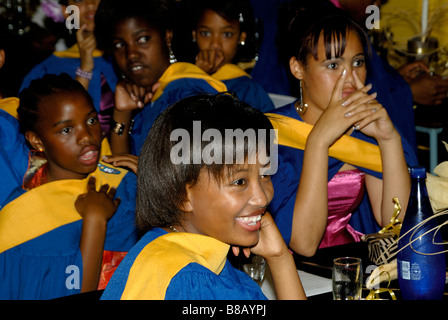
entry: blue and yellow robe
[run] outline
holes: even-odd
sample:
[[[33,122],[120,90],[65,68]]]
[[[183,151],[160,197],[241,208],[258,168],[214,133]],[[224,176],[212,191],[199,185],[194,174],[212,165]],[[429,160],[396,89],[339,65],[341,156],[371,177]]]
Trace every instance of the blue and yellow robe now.
[[[24,193],[6,205],[0,212],[0,299],[50,299],[79,293],[82,280],[82,258],[79,246],[82,227],[82,219],[75,207],[75,202],[78,196],[86,192],[89,177],[81,180],[62,180],[46,183]],[[100,162],[96,171],[91,174],[96,177],[97,191],[103,183],[117,188],[116,197],[121,197],[121,202],[115,214],[108,222],[104,248],[102,282],[107,282],[104,276],[114,270],[125,254],[138,241],[138,234],[135,225],[135,208],[136,178],[134,174],[123,169],[115,168],[105,163]]]
[[[274,110],[268,114],[275,129],[278,129],[278,169],[272,178],[275,194],[269,206],[270,211],[286,243],[289,244],[291,237],[294,204],[301,174],[304,152],[307,137],[313,126],[305,123],[298,114],[293,103]],[[380,151],[375,139],[369,137],[358,131],[354,131],[350,136],[343,135],[329,150],[328,181],[340,170],[344,163],[350,164],[366,173],[382,179],[382,167]],[[366,234],[376,232],[380,229],[373,216],[369,200],[366,194],[358,209],[352,216],[350,223],[356,230]],[[416,155],[406,139],[402,138],[403,149],[408,166],[413,166],[418,163]]]
[[[243,101],[251,106],[264,112],[275,108],[273,103],[266,91],[247,73],[236,65],[232,64],[226,64],[219,69],[218,71],[211,75],[214,78],[223,82],[229,91],[235,92],[240,100]]]
[[[213,238],[201,235],[189,233],[170,233],[158,228],[154,228],[146,233],[138,243],[129,252],[115,272],[108,284],[101,298],[105,300],[197,300],[262,300],[266,299],[259,286],[246,274],[234,268],[227,259],[227,254],[230,246]]]
[[[95,49],[93,52],[94,63],[93,76],[89,83],[88,92],[92,98],[96,110],[100,113],[101,109],[102,103],[108,107],[113,107],[114,102],[113,97],[118,80],[117,76],[110,58],[103,55],[102,51]],[[80,55],[78,45],[77,44],[64,51],[59,51],[55,52],[49,57],[39,64],[34,67],[24,78],[19,90],[20,92],[25,88],[29,86],[32,80],[41,78],[46,74],[57,74],[66,73],[75,79],[76,77],[76,70],[80,65]],[[108,118],[112,113],[112,108],[108,112]],[[104,84],[104,80],[107,85]]]
[[[133,128],[131,137],[132,153],[138,155],[149,131],[158,115],[172,104],[186,97],[196,94],[211,93],[215,93],[227,91],[226,87],[222,82],[215,79],[210,76],[201,69],[193,64],[181,62],[177,62],[169,66],[159,80],[160,84],[159,88],[155,92],[151,102],[144,107],[141,111],[135,115]]]

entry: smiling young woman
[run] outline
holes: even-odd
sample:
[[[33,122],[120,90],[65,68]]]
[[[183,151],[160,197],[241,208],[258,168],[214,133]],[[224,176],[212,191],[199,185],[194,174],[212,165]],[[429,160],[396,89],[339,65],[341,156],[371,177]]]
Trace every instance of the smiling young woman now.
[[[180,128],[187,130],[192,141],[194,136],[194,121],[201,121],[201,136],[206,130],[215,129],[224,136],[227,129],[272,129],[270,122],[261,112],[227,94],[199,95],[183,99],[166,109],[157,119],[146,140],[140,155],[136,215],[137,226],[146,234],[125,258],[103,294],[102,299],[183,299],[187,300],[202,299],[266,299],[260,288],[247,274],[234,268],[226,258],[231,247],[234,253],[238,253],[241,247],[246,255],[251,253],[263,256],[270,267],[279,299],[304,299],[305,295],[299,279],[293,258],[266,208],[274,194],[270,176],[265,173],[269,164],[258,160],[257,152],[251,149],[247,140],[233,139],[234,149],[245,150],[244,164],[237,164],[237,152],[232,153],[230,163],[223,150],[218,157],[220,161],[193,163],[193,159],[209,145],[205,141],[197,148],[190,142],[189,155],[185,162],[174,164],[171,160],[171,151],[178,141],[171,140],[171,132]],[[269,156],[271,140],[257,137],[257,142]],[[221,150],[225,149],[225,139],[220,139]]]

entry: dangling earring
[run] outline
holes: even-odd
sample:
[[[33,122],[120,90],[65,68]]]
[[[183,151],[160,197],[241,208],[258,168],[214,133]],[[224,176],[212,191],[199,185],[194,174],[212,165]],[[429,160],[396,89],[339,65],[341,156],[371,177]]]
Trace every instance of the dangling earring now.
[[[302,81],[299,81],[300,99],[300,103],[298,107],[296,104],[296,110],[300,116],[303,116],[306,112],[308,108],[308,105],[305,103],[304,102],[302,88]]]
[[[243,46],[245,45],[245,41],[243,39],[241,42],[240,40],[240,45]]]
[[[177,60],[172,50],[171,45],[169,45],[169,60],[170,64],[172,64],[177,62]]]

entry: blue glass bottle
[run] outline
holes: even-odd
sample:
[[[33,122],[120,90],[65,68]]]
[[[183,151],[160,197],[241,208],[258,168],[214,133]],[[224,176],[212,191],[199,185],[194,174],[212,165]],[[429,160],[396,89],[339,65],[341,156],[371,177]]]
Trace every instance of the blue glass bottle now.
[[[399,241],[398,246],[399,250],[412,240],[419,238],[409,246],[398,252],[397,257],[398,280],[403,299],[408,300],[441,300],[444,294],[446,267],[445,254],[425,255],[420,253],[434,253],[444,251],[443,245],[433,244],[442,242],[442,237],[440,231],[434,236],[435,230],[420,238],[418,237],[438,225],[437,220],[434,218],[410,232]],[[428,195],[426,185],[426,171],[424,167],[414,167],[410,170],[412,183],[410,198],[405,216],[403,220],[400,236],[404,234],[418,224],[433,215],[432,209]]]

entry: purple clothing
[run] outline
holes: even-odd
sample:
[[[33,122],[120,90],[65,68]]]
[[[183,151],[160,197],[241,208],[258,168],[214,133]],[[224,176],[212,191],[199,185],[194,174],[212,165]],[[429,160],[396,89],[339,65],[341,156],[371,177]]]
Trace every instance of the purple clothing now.
[[[100,110],[98,116],[100,121],[102,132],[107,136],[109,135],[112,116],[114,104],[114,93],[111,89],[106,79],[102,73],[101,75],[101,91]]]
[[[328,220],[326,229],[320,248],[344,244],[354,242],[359,242],[363,234],[356,231],[349,223],[353,212],[361,202],[363,198],[365,189],[364,177],[365,173],[357,169],[339,172],[328,182]]]

